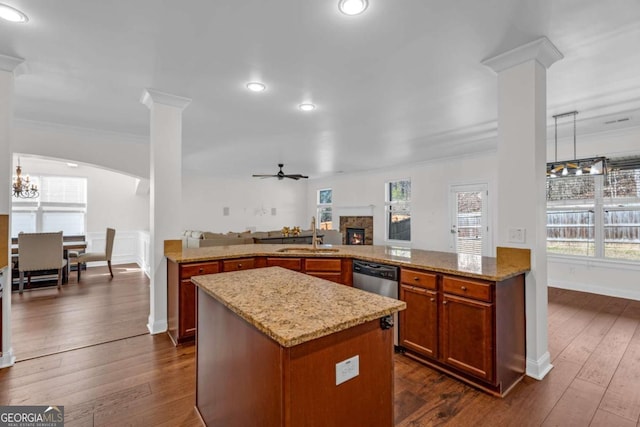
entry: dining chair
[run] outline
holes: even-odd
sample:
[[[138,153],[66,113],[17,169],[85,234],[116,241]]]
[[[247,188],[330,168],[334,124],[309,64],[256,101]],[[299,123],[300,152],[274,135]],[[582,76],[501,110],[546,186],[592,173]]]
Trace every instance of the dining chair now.
[[[19,281],[19,293],[23,293],[24,283],[24,274],[27,273],[28,286],[31,282],[31,272],[36,271],[57,270],[57,285],[59,290],[62,284],[63,270],[68,262],[63,256],[63,234],[61,230],[60,232],[33,233],[19,233],[18,238],[18,259]]]
[[[106,261],[108,266],[111,277],[113,278],[113,274],[111,262],[112,255],[115,235],[115,229],[111,228],[107,228],[106,233],[106,240],[104,252],[87,252],[85,253],[69,252],[69,257],[75,257],[77,264],[77,280],[80,281],[81,275],[82,264],[86,264],[87,262],[102,261]]]

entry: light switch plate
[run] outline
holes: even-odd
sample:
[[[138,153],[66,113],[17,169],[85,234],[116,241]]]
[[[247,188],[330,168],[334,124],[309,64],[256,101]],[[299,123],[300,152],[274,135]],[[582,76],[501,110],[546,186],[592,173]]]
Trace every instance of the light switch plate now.
[[[508,241],[511,243],[525,243],[526,239],[526,228],[521,228],[513,227],[508,229]]]
[[[359,354],[336,364],[336,385],[343,383],[359,375]]]

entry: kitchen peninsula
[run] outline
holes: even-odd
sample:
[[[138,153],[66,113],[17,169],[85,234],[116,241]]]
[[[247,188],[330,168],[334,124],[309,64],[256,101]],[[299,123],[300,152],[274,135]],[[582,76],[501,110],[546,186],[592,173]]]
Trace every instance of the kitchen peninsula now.
[[[192,279],[197,286],[197,379],[196,408],[207,426],[245,426],[249,425],[294,426],[360,425],[375,426],[393,426],[393,339],[388,317],[406,306],[403,302],[340,285],[318,278],[278,267],[199,276]]]
[[[168,333],[177,344],[194,339],[196,332],[195,287],[190,279],[200,275],[277,266],[351,286],[353,259],[400,266],[399,296],[408,306],[399,315],[399,346],[406,355],[496,396],[504,396],[525,375],[525,273],[530,270],[530,250],[498,247],[496,258],[386,246],[324,246],[315,251],[310,246],[257,244],[182,249],[178,240],[173,249],[166,249],[168,282]]]

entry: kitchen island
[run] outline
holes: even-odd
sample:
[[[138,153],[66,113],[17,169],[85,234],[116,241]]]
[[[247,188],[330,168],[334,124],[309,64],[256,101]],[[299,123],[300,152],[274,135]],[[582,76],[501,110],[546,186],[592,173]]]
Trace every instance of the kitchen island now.
[[[344,425],[393,426],[393,336],[387,322],[392,314],[405,308],[405,303],[278,267],[257,269],[192,277],[197,287],[197,383],[196,408],[207,426],[313,426]]]

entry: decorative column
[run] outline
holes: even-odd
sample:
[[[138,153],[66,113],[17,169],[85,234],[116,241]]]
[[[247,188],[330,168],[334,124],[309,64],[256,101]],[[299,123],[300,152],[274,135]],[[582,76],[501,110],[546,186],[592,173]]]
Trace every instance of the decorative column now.
[[[142,93],[141,102],[150,109],[150,274],[151,279],[150,290],[150,312],[147,326],[151,334],[161,333],[167,330],[167,280],[166,259],[164,255],[164,241],[168,239],[177,239],[181,232],[182,187],[181,172],[182,153],[182,111],[191,103],[190,99],[147,89]]]
[[[534,378],[541,379],[552,369],[548,349],[547,310],[546,203],[546,130],[547,126],[546,99],[546,69],[563,56],[545,36],[532,42],[484,61],[483,64],[494,70],[498,76],[498,129],[497,238],[498,246],[529,248],[531,252],[531,270],[526,276],[526,374]]]
[[[12,161],[12,130],[14,81],[16,69],[22,63],[24,59],[0,55],[0,177],[6,177],[0,179],[0,214],[11,216],[11,199]],[[11,258],[9,249],[6,259],[0,260],[0,271],[4,266],[8,266],[3,272],[2,280],[4,285],[2,304],[2,327],[0,345],[0,368],[12,366],[15,360],[11,343]],[[7,238],[10,249],[10,236],[3,236],[1,238]]]

